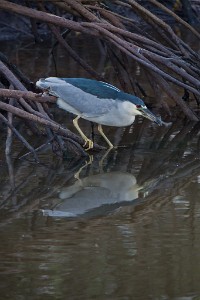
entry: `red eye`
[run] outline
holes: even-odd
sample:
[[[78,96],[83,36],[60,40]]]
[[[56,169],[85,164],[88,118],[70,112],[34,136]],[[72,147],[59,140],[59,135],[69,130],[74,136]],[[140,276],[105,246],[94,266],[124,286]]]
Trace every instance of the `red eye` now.
[[[139,105],[136,105],[137,108],[141,108],[143,106]]]

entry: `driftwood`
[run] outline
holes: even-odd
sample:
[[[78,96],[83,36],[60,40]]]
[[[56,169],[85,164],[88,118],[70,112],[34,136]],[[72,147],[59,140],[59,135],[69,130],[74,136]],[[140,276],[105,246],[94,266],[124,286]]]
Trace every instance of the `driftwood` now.
[[[110,6],[104,6],[98,1],[81,1],[71,0],[36,2],[33,8],[2,0],[0,4],[1,9],[27,17],[31,19],[32,30],[36,40],[39,40],[36,21],[48,24],[50,31],[60,45],[66,50],[68,54],[84,68],[92,78],[104,81],[104,77],[78,55],[65,40],[65,35],[60,31],[63,29],[91,36],[99,40],[104,52],[109,56],[123,89],[129,92],[133,89],[138,96],[144,96],[145,93],[140,85],[134,79],[128,68],[128,60],[132,59],[146,70],[149,79],[154,81],[177,105],[184,115],[194,121],[200,120],[194,111],[174,89],[178,87],[182,94],[186,93],[188,98],[192,95],[199,102],[200,92],[200,56],[180,38],[176,34],[169,25],[139,3],[133,0],[119,1],[112,1]],[[52,118],[48,108],[48,103],[54,103],[56,99],[47,95],[38,94],[27,90],[33,89],[33,84],[0,54],[0,73],[14,89],[9,89],[1,83],[0,99],[11,99],[8,103],[0,102],[0,108],[8,112],[8,116],[0,119],[9,127],[6,150],[9,154],[11,145],[11,131],[17,134],[13,124],[12,115],[25,119],[30,129],[36,133],[41,134],[37,124],[43,124],[49,141],[56,140],[61,150],[65,151],[61,137],[66,137],[76,151],[83,154],[82,147],[83,143],[82,139],[56,123]],[[143,31],[132,18],[118,13],[118,11],[113,9],[113,5],[126,9],[138,15],[147,28],[151,27],[158,38]],[[200,35],[195,29],[159,2],[155,0],[149,0],[153,5],[158,7],[190,31],[199,40]],[[48,11],[48,2],[58,10],[61,15],[66,12],[77,19],[61,17]],[[167,103],[162,103],[163,107],[167,113],[171,113]],[[94,149],[102,149],[96,143]],[[155,83],[151,83],[155,91]]]

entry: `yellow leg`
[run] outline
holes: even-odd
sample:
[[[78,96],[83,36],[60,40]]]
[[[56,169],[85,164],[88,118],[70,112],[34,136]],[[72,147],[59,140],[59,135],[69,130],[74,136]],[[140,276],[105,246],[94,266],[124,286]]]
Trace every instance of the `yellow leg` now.
[[[73,123],[75,127],[80,134],[83,139],[84,139],[85,143],[83,146],[84,148],[88,143],[88,149],[87,147],[86,151],[91,149],[93,148],[93,144],[92,140],[91,140],[83,133],[78,124],[78,119],[79,121],[80,116],[77,116],[73,121]]]
[[[88,162],[86,161],[84,165],[80,168],[78,172],[75,173],[74,177],[81,182],[80,175],[81,171],[86,167],[89,165],[91,165],[93,162],[93,155],[89,155],[89,161]]]
[[[109,147],[111,150],[114,146],[113,145],[109,140],[104,133],[101,125],[99,123],[98,128],[98,130],[99,132],[105,140],[109,146]]]
[[[100,173],[104,173],[103,169],[104,163],[104,161],[110,152],[113,148],[108,148],[104,154],[99,162],[99,165]]]

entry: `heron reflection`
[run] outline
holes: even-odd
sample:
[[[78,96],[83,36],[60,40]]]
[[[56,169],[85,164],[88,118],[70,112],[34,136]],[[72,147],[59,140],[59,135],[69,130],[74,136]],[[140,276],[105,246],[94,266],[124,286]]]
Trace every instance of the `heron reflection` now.
[[[70,186],[62,188],[58,195],[59,199],[57,204],[50,210],[43,210],[43,214],[54,217],[73,217],[81,215],[88,214],[95,215],[101,213],[105,213],[123,205],[126,205],[132,201],[137,199],[140,188],[137,183],[135,176],[126,172],[114,171],[112,172],[102,173],[88,176],[82,179],[78,178],[74,184]]]

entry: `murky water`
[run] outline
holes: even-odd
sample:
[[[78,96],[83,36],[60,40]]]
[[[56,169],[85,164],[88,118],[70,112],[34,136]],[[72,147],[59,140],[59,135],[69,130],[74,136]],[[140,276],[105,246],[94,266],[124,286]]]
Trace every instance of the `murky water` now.
[[[105,128],[105,130],[112,142],[127,147],[121,147],[108,153],[102,152],[81,160],[69,158],[63,161],[52,155],[50,149],[44,149],[39,155],[41,163],[36,165],[29,156],[25,161],[16,159],[26,152],[16,140],[13,149],[14,159],[5,161],[3,150],[3,145],[1,145],[0,164],[0,277],[0,299],[118,299],[122,300],[133,299],[199,299],[200,293],[200,155],[199,124],[178,120],[168,127],[160,127],[139,118],[130,128],[122,129]],[[24,47],[10,54],[13,61],[19,60],[19,65],[34,79],[52,74],[53,66],[52,61],[47,54],[49,50],[44,48],[28,48]],[[85,73],[74,64],[60,51],[60,76],[82,76],[86,77]],[[82,126],[86,132],[90,134],[90,125],[83,121]],[[67,71],[64,70],[62,58],[66,61]],[[108,72],[107,77],[114,78],[113,72]],[[69,117],[61,122],[72,122]],[[1,140],[4,140],[5,133],[1,133]],[[61,118],[56,110],[56,119]],[[94,55],[92,59],[99,63]],[[101,64],[96,68],[103,68]],[[96,135],[98,141],[102,142]]]

